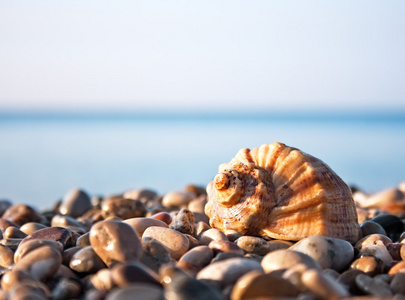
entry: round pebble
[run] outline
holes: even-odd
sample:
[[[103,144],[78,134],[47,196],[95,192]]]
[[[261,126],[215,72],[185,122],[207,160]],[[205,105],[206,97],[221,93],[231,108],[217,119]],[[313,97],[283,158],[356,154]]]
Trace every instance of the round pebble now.
[[[214,254],[213,250],[208,246],[202,245],[203,246],[198,246],[185,253],[179,260],[177,264],[179,268],[187,270],[193,273],[197,273],[199,271],[204,267],[208,265],[213,258]]]
[[[162,266],[171,262],[173,260],[170,256],[169,252],[165,246],[161,243],[155,240],[149,240],[142,241],[144,252],[142,257],[141,262],[154,271],[158,272],[161,267]]]
[[[140,217],[144,217],[146,213],[146,208],[144,204],[140,200],[136,199],[136,200],[131,199],[119,198],[114,198],[110,199],[106,199],[102,201],[101,206],[101,212],[104,219],[111,217],[117,217],[123,220],[131,218]]]
[[[14,252],[8,247],[0,244],[0,267],[6,268],[14,263]]]
[[[26,234],[29,235],[36,231],[40,229],[47,228],[47,226],[39,223],[33,222],[30,222],[26,223],[20,227],[20,230]]]
[[[59,207],[59,212],[63,215],[68,215],[75,218],[82,215],[92,207],[90,198],[86,192],[82,190],[78,189],[73,189],[65,194]]]
[[[236,245],[240,247],[242,249],[247,253],[257,254],[255,255],[263,256],[270,252],[270,248],[267,242],[263,239],[258,237],[250,236],[242,236],[235,241]]]
[[[146,218],[141,217],[137,218],[132,218],[124,220],[123,222],[128,224],[133,228],[134,228],[140,238],[142,236],[144,232],[148,227],[155,226],[163,227],[168,228],[168,225],[164,222],[160,220],[152,218]]]
[[[30,206],[23,204],[17,204],[10,207],[6,210],[2,216],[2,218],[17,224],[21,226],[22,225],[28,222],[39,222],[44,221],[44,219],[35,209]]]
[[[187,206],[189,202],[195,198],[195,194],[189,192],[177,191],[172,191],[174,192],[169,192],[165,194],[162,200],[162,204],[167,207],[173,207],[175,208],[180,207]]]
[[[364,221],[360,226],[362,233],[363,236],[367,236],[373,234],[380,234],[385,235],[387,234],[384,228],[379,224],[375,222],[371,221]]]
[[[74,253],[70,261],[69,266],[73,271],[80,273],[95,273],[101,269],[106,267],[104,263],[100,258],[95,252],[91,246],[87,246]]]
[[[131,263],[118,264],[112,268],[111,273],[112,279],[115,285],[119,287],[123,287],[131,285],[135,283],[144,283],[148,284],[155,285],[161,288],[161,285],[157,278],[157,275],[156,275],[144,265],[138,262],[129,262]]]
[[[135,283],[131,285],[126,287],[124,287],[115,289],[110,293],[106,296],[105,300],[131,300],[135,299],[160,300],[164,299],[163,289],[159,288],[154,285],[142,283]]]
[[[25,238],[23,239],[22,243],[24,243],[30,240],[39,239],[51,240],[59,242],[65,247],[63,248],[68,248],[74,246],[76,242],[76,241],[72,232],[72,231],[66,228],[62,227],[48,227],[36,231]]]
[[[359,270],[371,276],[373,276],[382,273],[383,269],[383,265],[382,262],[373,256],[365,256],[355,260],[351,265],[350,268],[353,269]]]
[[[235,253],[240,255],[244,255],[245,253],[243,249],[241,249],[237,244],[227,241],[221,240],[219,241],[212,241],[208,246],[215,252],[213,253],[226,252],[230,252]]]
[[[33,239],[20,244],[14,254],[14,261],[17,263],[25,256],[32,251],[38,248],[46,246],[50,247],[56,250],[57,252],[62,253],[63,249],[63,244],[57,241],[41,239]]]
[[[170,228],[185,234],[188,234],[192,235],[194,231],[194,217],[193,213],[189,210],[185,208],[182,208],[174,218],[170,226]]]
[[[227,237],[226,236],[223,232],[219,230],[214,228],[211,228],[202,232],[199,238],[200,243],[203,245],[208,245],[213,241],[228,241]]]
[[[162,221],[168,225],[172,222],[172,218],[170,214],[166,212],[160,212],[151,216],[150,218],[156,219]]]
[[[369,295],[377,296],[379,297],[390,296],[393,294],[392,293],[388,284],[381,281],[374,280],[374,279],[367,275],[365,275],[359,274],[355,279],[356,283],[360,290]]]
[[[133,228],[129,225],[123,222],[114,220],[107,220],[94,224],[90,230],[90,243],[96,253],[103,261],[107,266],[111,266],[113,264],[119,262],[126,262],[134,260],[138,260],[141,256],[143,251],[139,237]]]
[[[269,253],[265,255],[261,263],[263,268],[266,273],[269,273],[273,271],[288,269],[296,265],[301,264],[305,265],[309,269],[313,268],[316,269],[322,269],[319,263],[311,257],[306,254],[300,252],[289,250],[284,249],[280,249]]]
[[[312,269],[305,271],[302,275],[301,279],[303,284],[312,292],[317,296],[323,299],[337,299],[349,296],[349,294],[345,288],[340,284],[329,277],[324,275],[318,270]]]

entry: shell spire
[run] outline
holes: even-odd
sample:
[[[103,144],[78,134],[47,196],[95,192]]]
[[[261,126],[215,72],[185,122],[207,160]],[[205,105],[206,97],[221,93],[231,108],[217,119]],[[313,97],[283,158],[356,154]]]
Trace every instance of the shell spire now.
[[[225,231],[234,230],[246,235],[267,236],[272,238],[288,240],[298,240],[311,235],[320,235],[338,238],[355,243],[359,237],[359,228],[355,206],[350,189],[336,173],[328,166],[320,160],[295,148],[287,146],[281,143],[264,144],[259,148],[251,149],[241,149],[230,162],[219,166],[218,175],[207,185],[208,199],[205,211],[209,218],[211,226]]]

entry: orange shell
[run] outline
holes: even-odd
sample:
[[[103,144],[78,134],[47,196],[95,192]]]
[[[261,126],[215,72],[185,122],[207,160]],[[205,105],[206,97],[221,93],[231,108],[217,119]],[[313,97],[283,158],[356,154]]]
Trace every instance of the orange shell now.
[[[210,225],[225,232],[235,230],[245,235],[266,236],[273,238],[287,240],[298,240],[311,235],[320,235],[343,239],[353,243],[358,240],[360,231],[355,206],[350,189],[339,176],[335,173],[322,161],[295,148],[289,147],[281,143],[264,144],[259,148],[251,149],[241,149],[230,163],[220,165],[218,175],[207,185],[208,201],[204,211],[210,219]]]

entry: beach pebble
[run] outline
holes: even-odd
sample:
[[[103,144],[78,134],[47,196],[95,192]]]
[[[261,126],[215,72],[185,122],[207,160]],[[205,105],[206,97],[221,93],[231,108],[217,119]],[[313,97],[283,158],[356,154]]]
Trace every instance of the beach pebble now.
[[[25,256],[32,251],[36,249],[41,247],[48,246],[56,250],[57,252],[62,253],[63,249],[63,244],[57,241],[41,239],[33,239],[28,241],[24,243],[20,243],[20,244],[14,254],[14,260],[16,263],[18,262]]]
[[[255,255],[263,256],[270,252],[270,248],[267,242],[263,239],[258,237],[250,236],[242,236],[235,241],[236,245],[242,249],[247,253],[257,254]]]
[[[363,246],[360,250],[360,255],[363,256],[373,256],[379,260],[386,264],[390,263],[393,259],[391,255],[389,253],[386,247],[382,241],[376,241],[372,244],[363,245]]]
[[[192,235],[194,231],[194,217],[193,213],[189,210],[185,208],[182,208],[173,219],[171,225],[170,223],[170,228],[185,234],[189,234]]]
[[[92,207],[91,200],[88,194],[84,191],[76,188],[71,190],[65,194],[59,207],[59,213],[63,215],[67,215],[76,218],[82,215]]]
[[[86,231],[90,230],[89,229],[86,225],[81,222],[78,221],[74,218],[67,215],[56,215],[52,218],[51,222],[51,226],[54,227],[68,227],[72,226],[73,227],[77,227],[85,230]]]
[[[125,223],[129,224],[137,233],[139,237],[143,237],[142,236],[144,232],[148,227],[155,226],[163,227],[168,228],[168,225],[164,222],[160,220],[152,218],[148,218],[140,217],[138,218],[130,218],[123,221]]]
[[[106,220],[94,224],[90,230],[90,243],[96,253],[108,267],[118,262],[126,262],[139,259],[143,253],[142,245],[138,236],[134,229],[129,225],[123,222],[114,220]]]
[[[404,272],[400,272],[396,274],[395,275],[390,283],[390,287],[393,293],[398,294],[405,295],[405,274]]]
[[[377,241],[380,241],[385,245],[392,243],[392,240],[388,237],[384,235],[378,234],[371,234],[371,235],[364,237],[357,242],[356,241],[355,248],[360,249],[365,246],[377,244]]]
[[[200,243],[203,245],[208,245],[213,241],[228,241],[228,239],[225,234],[221,231],[217,229],[213,228],[211,228],[202,232],[199,238]]]
[[[155,285],[148,284],[142,283],[135,283],[131,285],[126,287],[117,288],[112,291],[106,296],[105,300],[131,300],[135,299],[144,300],[164,300],[163,290]]]
[[[89,280],[90,280],[91,284],[97,289],[101,291],[108,291],[116,287],[115,283],[113,282],[111,269],[106,268],[100,270],[95,274],[90,276]]]
[[[369,220],[379,224],[383,227],[386,232],[388,237],[389,237],[395,241],[399,240],[400,235],[404,232],[404,224],[402,221],[398,216],[390,214],[381,214]]]
[[[215,254],[221,252],[230,252],[235,253],[240,255],[244,255],[245,253],[243,249],[241,249],[237,244],[227,241],[222,240],[218,241],[213,241],[207,246],[213,250]]]
[[[386,232],[384,228],[379,224],[375,222],[371,221],[364,221],[360,226],[362,232],[362,236],[364,237],[373,234],[377,234],[386,235]]]
[[[390,243],[386,245],[386,249],[387,249],[390,255],[393,259],[394,260],[402,260],[401,255],[401,251],[404,252],[405,250],[405,244],[401,243]]]
[[[378,296],[379,297],[390,296],[393,294],[392,293],[388,284],[382,281],[373,279],[373,278],[367,275],[364,275],[360,274],[356,276],[355,280],[358,287],[361,291],[368,295]]]
[[[317,296],[322,299],[337,299],[349,296],[348,291],[344,287],[344,286],[339,283],[331,278],[323,274],[319,270],[311,269],[306,271],[302,274],[301,279],[302,283],[313,293]]]
[[[91,245],[90,242],[90,233],[88,232],[79,237],[76,241],[76,246],[79,247],[86,247]]]
[[[337,279],[338,282],[344,286],[345,286],[347,290],[351,293],[356,295],[360,293],[360,291],[355,281],[355,278],[360,274],[366,274],[362,271],[357,269],[350,269],[340,274],[340,275]]]
[[[405,272],[405,261],[400,261],[397,263],[389,269],[388,274],[390,275],[394,275],[398,273],[399,272]]]
[[[149,189],[133,189],[127,191],[123,194],[123,198],[128,199],[139,200],[143,203],[147,205],[156,204],[156,203],[159,199],[159,195],[154,191]]]
[[[266,298],[267,297],[297,297],[301,291],[297,287],[290,282],[280,277],[270,274],[264,274],[259,271],[251,271],[240,277],[233,288],[231,296],[231,300],[254,299],[260,297]]]
[[[159,242],[164,245],[167,249],[170,255],[173,259],[178,260],[189,248],[189,240],[181,233],[175,230],[168,228],[153,226],[147,228],[144,232],[142,236],[142,241],[151,240],[155,240]]]
[[[20,225],[17,224],[8,220],[0,218],[0,231],[1,229],[0,237],[2,237],[2,233],[9,227],[12,226],[18,228],[20,228]]]
[[[169,213],[165,212],[160,212],[151,216],[150,218],[159,220],[167,224],[169,226],[172,221],[172,217]]]
[[[264,256],[261,264],[265,272],[269,273],[273,271],[288,269],[296,265],[301,264],[305,266],[309,269],[313,268],[316,269],[322,269],[319,263],[311,257],[306,254],[299,252],[285,249],[281,249],[269,253]]]
[[[13,226],[9,226],[3,233],[3,238],[25,238],[27,235],[19,229]]]
[[[76,242],[76,240],[72,231],[66,228],[62,227],[48,227],[36,231],[25,238],[23,239],[22,243],[24,243],[30,240],[38,239],[42,239],[51,240],[59,242],[63,245],[65,249],[74,246]]]
[[[197,275],[197,279],[202,279],[215,282],[222,286],[233,284],[243,275],[251,271],[257,270],[258,271],[263,271],[263,269],[260,264],[260,263],[255,260],[246,258],[239,258],[238,257],[224,260],[213,263],[203,268]]]
[[[39,281],[38,281],[29,273],[25,271],[19,270],[10,270],[3,275],[1,279],[1,288],[4,290],[9,290],[13,288],[13,286],[14,286],[24,281],[31,281],[36,283],[39,284]]]
[[[164,266],[160,272],[161,280],[164,285],[165,289],[164,291],[166,300],[188,300],[192,299],[199,300],[204,300],[208,299],[213,300],[219,300],[223,299],[219,290],[214,288],[209,285],[190,276],[181,270],[175,267],[169,266]]]
[[[169,263],[172,259],[168,251],[164,245],[159,242],[155,240],[146,240],[142,242],[144,251],[140,261],[155,272],[158,272],[160,267],[165,264]]]
[[[290,250],[300,252],[308,255],[314,259],[320,264],[322,268],[331,268],[337,271],[343,270],[349,266],[354,256],[354,252],[353,247],[350,243],[345,240],[321,236],[310,236],[299,241],[288,249]]]
[[[212,228],[208,224],[208,223],[202,221],[198,221],[195,227],[195,235],[199,240],[200,238],[202,233],[207,230]],[[232,241],[237,240],[235,239],[239,237],[242,235],[238,235],[234,240],[229,240]],[[227,238],[228,240],[228,237]]]
[[[161,284],[158,280],[157,275],[153,274],[151,270],[144,265],[138,262],[128,262],[130,263],[118,264],[112,268],[111,273],[112,279],[115,285],[119,287],[123,287],[128,286],[135,283],[144,283],[154,285],[161,288]]]
[[[53,289],[51,293],[51,299],[55,300],[59,300],[72,299],[79,298],[82,293],[82,286],[79,280],[72,278],[61,278]]]
[[[270,252],[281,249],[287,249],[293,245],[293,243],[289,241],[279,240],[271,240],[267,242],[269,248],[269,252]]]
[[[162,199],[162,204],[167,207],[177,208],[182,207],[186,207],[190,201],[194,199],[195,198],[195,194],[189,192],[181,191],[172,191],[174,192],[170,192],[166,193]]]
[[[235,230],[229,230],[226,232],[226,236],[227,238],[230,242],[234,242],[239,238],[243,236],[244,235],[239,232]],[[206,225],[208,226],[207,230],[208,229],[210,228],[208,224],[210,222],[206,222]]]
[[[24,281],[14,286],[9,290],[9,294],[8,295],[9,299],[14,299],[18,300],[22,299],[37,300],[49,299],[50,297],[50,292],[47,286],[40,282]]]
[[[192,200],[188,203],[188,209],[194,213],[204,213],[204,209],[207,202],[207,196],[205,195],[201,195],[196,198]]]
[[[101,212],[104,219],[111,217],[118,217],[123,220],[131,218],[140,217],[144,217],[146,213],[146,208],[144,204],[139,200],[119,198],[108,198],[103,200],[101,204]]]
[[[71,258],[73,257],[73,255],[81,249],[84,247],[70,247],[72,248],[65,249],[62,253],[62,264],[66,266],[69,266]]]
[[[40,281],[43,281],[53,276],[61,265],[62,259],[60,252],[49,246],[44,246],[33,250],[28,253],[18,261],[12,270],[20,270],[29,272],[34,278]]]
[[[8,247],[0,244],[0,267],[6,268],[14,263],[14,252]]]
[[[0,245],[6,246],[10,248],[12,251],[16,251],[16,250],[22,241],[24,239],[16,238],[12,238],[8,239],[1,239],[0,241]]]
[[[34,222],[30,222],[26,223],[20,227],[20,230],[26,234],[29,235],[38,230],[45,228],[47,228],[47,226],[43,224]]]
[[[40,223],[46,220],[41,216],[35,209],[30,206],[23,204],[15,204],[17,205],[13,205],[6,210],[3,215],[2,218],[17,224],[21,226],[22,225],[28,222],[38,222]]]
[[[91,246],[88,246],[81,249],[75,253],[72,257],[70,261],[69,266],[73,271],[80,273],[95,273],[101,269],[107,267],[101,259],[100,259]]]
[[[178,261],[177,266],[182,269],[189,271],[193,273],[196,273],[209,264],[214,257],[214,253],[212,249],[208,246],[202,245],[203,246],[198,246],[185,253]]]

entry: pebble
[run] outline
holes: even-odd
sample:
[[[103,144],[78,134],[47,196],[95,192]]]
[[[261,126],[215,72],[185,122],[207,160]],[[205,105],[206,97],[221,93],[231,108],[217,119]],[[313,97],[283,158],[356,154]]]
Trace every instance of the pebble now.
[[[101,291],[108,291],[116,287],[115,283],[113,282],[111,269],[109,269],[105,268],[100,270],[95,274],[91,276],[90,277],[89,279],[92,285],[97,289]]]
[[[331,268],[337,271],[341,271],[347,268],[353,260],[354,254],[353,246],[345,240],[321,236],[310,236],[299,241],[288,249],[290,250],[300,252],[308,255],[318,262],[322,268]]]
[[[194,230],[194,217],[193,213],[189,210],[185,208],[182,208],[177,214],[172,221],[170,228],[180,232],[184,234],[193,234]]]
[[[356,276],[355,281],[359,289],[365,293],[369,295],[377,296],[379,297],[390,296],[393,294],[392,293],[388,284],[381,281],[374,280],[374,279],[367,275],[358,274],[360,275]]]
[[[180,207],[186,207],[190,201],[194,199],[196,194],[192,193],[183,191],[172,191],[174,192],[170,192],[166,193],[162,199],[162,204],[167,207],[179,208]]]
[[[50,297],[50,293],[48,287],[41,283],[40,282],[24,281],[12,287],[9,292],[9,299],[27,299],[38,300],[49,299]]]
[[[99,256],[95,252],[91,246],[87,246],[82,248],[74,254],[70,260],[69,267],[74,271],[80,273],[91,273],[91,274],[95,273],[101,269],[106,267],[106,266]]]
[[[155,240],[159,242],[164,245],[173,259],[178,260],[184,254],[189,250],[189,240],[181,233],[175,230],[168,228],[152,226],[145,230],[142,236],[142,240],[145,241],[150,239]]]
[[[204,209],[207,202],[207,196],[205,195],[201,195],[196,198],[192,200],[188,203],[188,209],[194,213],[204,213]]]
[[[119,198],[108,198],[103,200],[101,204],[101,212],[104,219],[111,217],[117,217],[123,220],[131,218],[140,217],[144,217],[146,213],[146,209],[145,205],[141,201],[137,199],[135,200],[131,199]]]
[[[60,252],[49,246],[45,246],[37,248],[31,251],[18,261],[12,270],[20,270],[29,272],[34,278],[40,281],[44,281],[49,278],[56,273],[60,266],[62,261],[62,257]]]
[[[216,254],[220,252],[230,252],[235,253],[240,255],[244,255],[245,254],[244,250],[237,245],[237,244],[227,241],[219,240],[221,241],[213,241],[209,243],[208,247],[212,249],[214,252]]]
[[[24,243],[20,243],[20,244],[14,254],[14,260],[16,263],[20,261],[23,257],[32,251],[36,249],[41,247],[48,246],[54,249],[60,253],[62,253],[63,249],[63,245],[60,242],[51,240],[38,239],[34,239],[28,241]]]
[[[383,266],[382,262],[375,257],[373,256],[366,256],[359,258],[352,262],[350,268],[353,269],[359,270],[367,274],[367,275],[374,276],[383,272]]]
[[[301,264],[305,266],[309,269],[313,268],[321,270],[321,266],[318,262],[308,255],[300,252],[285,249],[281,249],[269,253],[264,256],[261,264],[265,272],[269,273],[274,271],[288,269],[296,265]]]
[[[8,290],[12,289],[15,285],[24,281],[31,281],[39,284],[39,281],[38,281],[29,273],[25,271],[19,270],[12,270],[7,272],[2,276],[1,281],[1,288],[4,290]]]
[[[4,232],[8,227],[12,226],[18,228],[19,228],[21,227],[17,224],[8,220],[0,218],[0,228],[1,232]]]
[[[91,246],[90,241],[90,233],[88,232],[79,237],[76,241],[76,246],[79,247],[84,247]]]
[[[13,226],[9,226],[3,233],[3,238],[25,238],[27,235],[19,229]]]
[[[170,256],[169,252],[163,244],[155,240],[146,240],[141,242],[144,250],[143,255],[141,258],[141,262],[154,271],[157,272],[159,271],[160,267],[171,262],[173,260]]]
[[[377,241],[380,241],[385,245],[392,243],[392,240],[388,237],[384,235],[380,234],[372,234],[361,239],[355,244],[355,248],[360,249],[365,246],[376,244]]]
[[[269,252],[270,252],[281,249],[288,249],[291,245],[292,247],[293,243],[288,241],[280,240],[271,240],[267,242],[269,248]]]
[[[56,215],[52,218],[51,222],[51,226],[54,227],[77,227],[83,229],[86,233],[89,229],[86,225],[72,217],[65,215],[67,216],[61,215]]]
[[[0,244],[0,267],[6,268],[14,263],[14,252],[8,247]]]
[[[62,252],[62,264],[66,266],[69,266],[71,258],[73,257],[73,255],[81,249],[83,248],[81,247],[72,247],[67,249]]]
[[[155,202],[159,199],[159,195],[154,191],[149,189],[134,189],[126,191],[123,195],[123,198],[128,199],[140,200],[142,203],[150,205],[151,204],[155,204]]]
[[[311,269],[304,272],[301,277],[302,283],[312,292],[317,296],[323,299],[338,299],[349,296],[348,291],[344,287],[344,286],[339,283],[331,278],[327,276],[322,274],[319,270]]]
[[[79,298],[83,291],[82,286],[79,280],[72,278],[61,278],[57,283],[57,284],[53,289],[51,295],[51,299],[56,300],[72,299]]]
[[[219,230],[214,228],[211,228],[202,232],[199,238],[200,243],[203,245],[208,245],[213,241],[228,241],[227,237],[226,236],[223,232]]]
[[[178,267],[184,270],[190,271],[192,273],[196,273],[209,264],[214,257],[214,253],[212,249],[208,246],[202,245],[203,246],[198,246],[185,253],[179,260],[177,264]]]
[[[253,299],[260,297],[296,297],[299,295],[300,291],[296,286],[287,280],[277,276],[270,274],[264,274],[259,271],[251,271],[240,277],[233,288],[231,296],[231,300]]]
[[[363,256],[372,256],[386,264],[390,263],[393,259],[386,247],[382,241],[376,241],[372,244],[364,245],[360,250],[360,255]]]
[[[135,283],[144,283],[154,285],[161,288],[161,284],[158,280],[157,274],[153,274],[153,272],[144,265],[138,262],[128,262],[130,263],[118,264],[112,268],[111,273],[112,279],[115,285],[119,287],[123,287],[128,286]]]
[[[267,242],[263,239],[258,237],[250,236],[242,236],[235,241],[236,245],[240,247],[242,249],[247,253],[257,254],[255,255],[263,256],[270,252],[270,248]]]
[[[369,220],[379,224],[384,228],[386,232],[388,237],[389,237],[395,241],[399,240],[400,235],[404,232],[404,224],[400,218],[398,216],[390,214],[381,214]]]
[[[129,286],[115,289],[106,296],[105,300],[130,300],[137,299],[144,300],[142,299],[153,300],[164,300],[164,294],[162,289],[150,284],[140,283],[135,283]]]
[[[74,218],[78,217],[82,215],[86,212],[91,209],[92,206],[90,197],[86,192],[80,189],[73,189],[65,194],[59,207],[59,213],[63,215],[67,215]]]
[[[36,231],[40,229],[47,228],[47,226],[43,224],[34,222],[30,222],[26,223],[20,227],[20,230],[26,234],[29,235]]]
[[[172,218],[170,214],[166,212],[160,212],[151,216],[150,218],[155,219],[162,221],[168,225],[172,222]]]
[[[28,222],[37,222],[41,223],[41,221],[44,221],[44,217],[41,216],[35,209],[30,206],[23,204],[18,204],[10,206],[7,210],[6,210],[2,216],[2,218],[14,223],[15,223],[21,226],[22,225]]]
[[[139,260],[143,251],[141,242],[135,230],[129,225],[123,222],[114,220],[108,220],[95,223],[90,230],[90,243],[96,253],[108,267],[118,262],[126,262],[134,260]]]
[[[394,275],[398,273],[399,272],[405,272],[405,261],[400,261],[397,263],[389,269],[388,274],[390,275]]]
[[[362,233],[363,236],[367,236],[373,234],[377,234],[386,235],[386,232],[384,228],[379,224],[375,222],[371,221],[364,221],[360,226]]]
[[[224,260],[220,261],[211,264],[203,268],[197,275],[197,279],[201,279],[209,281],[213,281],[221,286],[224,286],[234,284],[240,277],[248,272],[256,270],[264,272],[259,262],[253,259],[243,258],[231,258]]]
[[[1,199],[0,202],[0,217],[2,217],[2,216],[7,209],[12,206],[12,204],[9,200]]]
[[[76,242],[75,238],[71,230],[68,229],[63,227],[48,227],[36,231],[23,239],[22,243],[25,243],[30,240],[39,239],[51,240],[59,242],[64,246],[64,249],[74,246]]]
[[[16,251],[16,250],[22,241],[22,239],[16,238],[11,238],[9,239],[4,239],[0,240],[0,244],[9,247],[12,251]]]
[[[393,293],[398,294],[405,295],[405,283],[404,285],[405,279],[405,273],[401,272],[398,272],[393,278],[390,284],[390,287]]]
[[[163,227],[168,228],[168,225],[164,222],[160,220],[152,218],[148,218],[140,217],[138,218],[132,218],[124,220],[123,222],[129,224],[137,233],[139,237],[143,237],[142,236],[144,232],[148,227],[155,226]]]
[[[348,291],[353,294],[357,295],[361,292],[360,291],[355,281],[355,278],[360,274],[366,274],[362,271],[357,269],[350,269],[340,274],[340,275],[337,279],[338,282],[344,286],[345,286]]]

